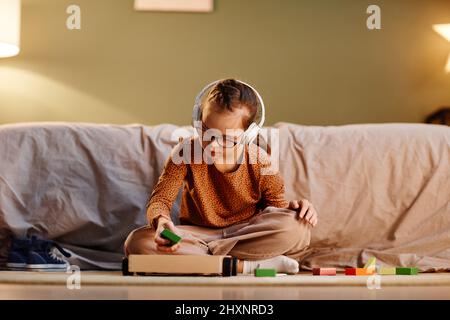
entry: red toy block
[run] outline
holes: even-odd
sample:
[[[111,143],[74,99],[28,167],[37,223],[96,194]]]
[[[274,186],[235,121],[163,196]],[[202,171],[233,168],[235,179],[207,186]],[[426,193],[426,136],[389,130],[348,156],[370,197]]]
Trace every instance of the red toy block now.
[[[356,268],[346,268],[345,271],[345,275],[356,275]]]
[[[328,276],[332,275],[336,275],[336,268],[313,268],[313,275],[320,275],[318,276],[324,275],[328,275]]]

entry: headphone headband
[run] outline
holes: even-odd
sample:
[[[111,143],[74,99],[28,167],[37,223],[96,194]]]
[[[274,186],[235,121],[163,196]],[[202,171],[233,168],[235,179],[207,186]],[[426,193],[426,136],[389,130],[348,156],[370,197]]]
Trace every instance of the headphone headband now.
[[[256,122],[251,123],[249,127],[245,130],[244,134],[244,139],[247,143],[251,143],[255,139],[263,125],[265,120],[265,109],[264,102],[261,96],[257,90],[250,85],[240,80],[235,80],[238,82],[250,88],[254,93],[259,101],[260,106],[261,110],[261,118],[259,123],[254,123]],[[201,116],[202,112],[201,107],[203,97],[206,92],[212,87],[218,83],[223,80],[217,80],[212,82],[207,85],[200,91],[196,97],[194,106],[193,111],[192,120],[194,128],[196,123],[201,120]]]

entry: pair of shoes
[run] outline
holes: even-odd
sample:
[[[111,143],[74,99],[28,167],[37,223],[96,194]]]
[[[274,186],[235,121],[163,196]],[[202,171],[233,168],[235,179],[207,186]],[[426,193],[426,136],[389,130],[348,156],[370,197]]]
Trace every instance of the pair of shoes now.
[[[67,261],[63,257],[70,257],[71,255],[55,242],[50,240],[39,239],[35,236],[30,237],[13,237],[6,265],[8,269],[13,270],[42,271],[61,271],[66,270],[69,265]]]

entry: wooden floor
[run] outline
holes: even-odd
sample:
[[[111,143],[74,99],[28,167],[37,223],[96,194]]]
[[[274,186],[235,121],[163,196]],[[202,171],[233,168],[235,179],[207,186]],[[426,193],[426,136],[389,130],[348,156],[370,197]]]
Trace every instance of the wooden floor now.
[[[355,277],[341,275],[325,277],[318,277],[305,273],[292,276],[284,276],[273,278],[258,278],[251,276],[240,276],[227,278],[217,277],[169,277],[165,276],[123,277],[119,272],[88,272],[84,271],[80,273],[80,289],[76,289],[76,282],[65,273],[45,273],[0,271],[0,299],[131,299],[212,300],[230,299],[234,300],[257,299],[265,300],[286,299],[298,299],[302,300],[315,299],[402,299],[410,300],[419,299],[443,299],[450,300],[450,273],[422,274],[415,276],[381,276],[376,282],[364,276]]]

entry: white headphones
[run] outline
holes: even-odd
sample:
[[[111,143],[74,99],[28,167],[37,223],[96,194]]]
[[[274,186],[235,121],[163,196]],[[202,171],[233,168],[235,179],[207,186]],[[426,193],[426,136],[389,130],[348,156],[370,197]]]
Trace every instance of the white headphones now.
[[[252,89],[256,96],[259,101],[261,114],[259,123],[253,122],[248,127],[243,134],[243,142],[247,144],[252,143],[257,136],[263,125],[265,120],[265,108],[264,103],[258,91],[248,84],[239,80],[235,80],[238,82]],[[192,116],[192,120],[194,128],[198,131],[198,128],[196,128],[195,124],[201,122],[202,110],[201,106],[205,93],[209,93],[210,88],[222,80],[216,80],[203,88],[196,97]]]

